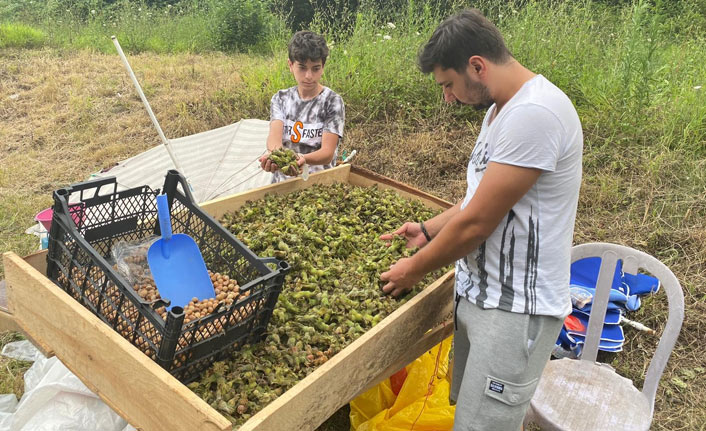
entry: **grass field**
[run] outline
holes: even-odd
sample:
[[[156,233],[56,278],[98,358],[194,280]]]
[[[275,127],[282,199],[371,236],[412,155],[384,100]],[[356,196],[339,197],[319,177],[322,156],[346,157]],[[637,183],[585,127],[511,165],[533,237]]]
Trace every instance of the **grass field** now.
[[[706,35],[698,25],[701,15],[670,17],[643,3],[613,9],[593,2],[556,3],[552,8],[535,1],[522,8],[496,7],[486,2],[517,59],[562,87],[575,103],[585,130],[584,172],[574,242],[604,241],[625,244],[653,254],[672,268],[685,289],[686,315],[681,334],[659,387],[653,430],[700,430],[706,425],[706,360],[700,349],[706,337],[706,77]],[[23,255],[37,248],[37,239],[23,233],[35,213],[51,204],[51,190],[87,178],[91,173],[160,143],[116,53],[78,47],[32,23],[8,22],[0,24],[0,130],[0,252],[11,250]],[[464,108],[442,105],[437,85],[414,69],[414,55],[436,23],[434,16],[397,21],[393,27],[362,15],[350,37],[333,44],[324,82],[342,95],[346,101],[347,119],[344,149],[358,149],[356,163],[454,202],[465,192],[465,167],[479,128],[479,114]],[[226,54],[212,50],[175,49],[173,53],[127,52],[132,65],[167,136],[173,138],[225,125],[243,118],[267,118],[269,97],[278,89],[294,84],[285,67],[284,38],[271,38],[264,53]],[[644,367],[656,345],[656,338],[627,329],[628,344],[612,363],[620,373],[641,384]],[[666,319],[663,294],[647,300],[632,318],[659,329]],[[0,380],[0,393],[18,391],[19,368],[13,364]],[[346,430],[344,411],[321,429]]]

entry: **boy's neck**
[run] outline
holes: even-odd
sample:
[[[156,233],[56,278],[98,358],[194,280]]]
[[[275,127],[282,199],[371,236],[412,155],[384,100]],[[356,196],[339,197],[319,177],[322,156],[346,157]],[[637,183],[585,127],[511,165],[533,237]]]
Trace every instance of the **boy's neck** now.
[[[302,87],[298,85],[297,87],[297,91],[301,99],[305,101],[310,100],[314,98],[320,94],[323,90],[323,85],[319,83],[316,87],[311,90],[306,90],[302,88]]]

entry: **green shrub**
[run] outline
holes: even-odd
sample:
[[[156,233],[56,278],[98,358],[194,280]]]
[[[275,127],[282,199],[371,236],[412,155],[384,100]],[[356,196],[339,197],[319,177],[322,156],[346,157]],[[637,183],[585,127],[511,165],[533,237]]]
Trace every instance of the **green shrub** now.
[[[269,0],[270,10],[276,15],[281,17],[286,22],[288,27],[293,31],[297,31],[308,27],[314,17],[314,7],[310,0]]]
[[[43,10],[46,19],[56,18],[60,17],[71,18],[83,22],[87,21],[105,9],[109,5],[103,0],[47,0]]]
[[[226,51],[243,51],[263,41],[269,33],[269,29],[273,18],[263,2],[255,0],[227,0],[220,3],[216,10],[216,16],[215,37],[220,48]]]
[[[45,34],[41,31],[26,25],[20,24],[9,23],[0,25],[0,48],[10,47],[21,48],[35,48],[43,45],[46,39]]]

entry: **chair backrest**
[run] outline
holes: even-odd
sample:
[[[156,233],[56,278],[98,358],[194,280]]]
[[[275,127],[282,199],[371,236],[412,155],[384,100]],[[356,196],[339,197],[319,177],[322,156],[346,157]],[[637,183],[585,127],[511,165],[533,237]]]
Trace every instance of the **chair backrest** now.
[[[581,360],[596,361],[599,343],[604,321],[613,279],[618,261],[622,261],[624,273],[636,274],[642,269],[658,279],[667,296],[669,312],[667,322],[659,341],[657,348],[648,368],[642,392],[648,399],[653,409],[657,386],[680,331],[684,315],[684,300],[682,288],[676,277],[669,268],[657,259],[643,252],[621,245],[605,243],[590,243],[573,246],[571,258],[572,263],[580,259],[590,257],[601,257],[601,264],[596,289],[596,296],[593,301],[586,337],[585,344],[582,350]]]

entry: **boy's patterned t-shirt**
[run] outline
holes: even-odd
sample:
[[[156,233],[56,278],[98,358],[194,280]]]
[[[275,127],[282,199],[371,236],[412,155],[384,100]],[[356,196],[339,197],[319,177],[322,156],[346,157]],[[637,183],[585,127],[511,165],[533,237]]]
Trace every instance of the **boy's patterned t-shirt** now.
[[[308,100],[301,100],[296,86],[287,89],[278,91],[271,99],[271,120],[281,120],[284,124],[282,143],[285,148],[292,149],[295,153],[307,154],[321,149],[323,132],[329,132],[342,137],[345,119],[345,110],[342,98],[328,87],[324,87],[321,93],[312,99]],[[334,166],[337,155],[337,148],[332,159],[327,164],[310,166],[310,171],[314,172],[330,168]],[[273,182],[278,182],[290,178],[278,171],[273,175]]]

